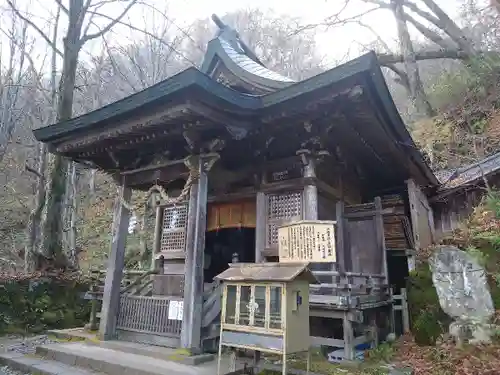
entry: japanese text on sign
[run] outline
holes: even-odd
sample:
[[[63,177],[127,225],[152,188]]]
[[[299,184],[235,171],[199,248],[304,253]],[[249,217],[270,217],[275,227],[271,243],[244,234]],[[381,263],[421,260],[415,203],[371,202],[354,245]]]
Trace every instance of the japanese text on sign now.
[[[336,262],[335,239],[335,222],[331,221],[303,221],[281,226],[278,230],[279,262]]]

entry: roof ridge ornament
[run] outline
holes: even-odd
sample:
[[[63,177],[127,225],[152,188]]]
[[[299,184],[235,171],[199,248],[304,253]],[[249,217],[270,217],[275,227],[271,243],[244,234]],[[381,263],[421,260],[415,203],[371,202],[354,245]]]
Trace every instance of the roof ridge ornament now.
[[[212,14],[211,18],[212,18],[213,21],[220,30],[219,32],[221,32],[225,30],[225,29],[229,27],[229,26],[222,21],[220,17],[219,18],[216,14]]]
[[[245,55],[260,65],[264,66],[264,65],[254,52],[246,44],[241,38],[238,32],[233,28],[229,25],[223,22],[222,19],[215,14],[212,14],[211,18],[216,25],[219,29],[216,38],[220,38],[225,40],[226,42],[230,44],[233,49],[240,54]]]

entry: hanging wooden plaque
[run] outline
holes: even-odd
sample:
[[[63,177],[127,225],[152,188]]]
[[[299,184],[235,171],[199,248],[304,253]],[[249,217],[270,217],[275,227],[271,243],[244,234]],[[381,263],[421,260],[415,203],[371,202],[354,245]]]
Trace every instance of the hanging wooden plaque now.
[[[335,231],[335,221],[297,221],[279,227],[278,232],[279,262],[304,262],[327,263],[336,262]]]

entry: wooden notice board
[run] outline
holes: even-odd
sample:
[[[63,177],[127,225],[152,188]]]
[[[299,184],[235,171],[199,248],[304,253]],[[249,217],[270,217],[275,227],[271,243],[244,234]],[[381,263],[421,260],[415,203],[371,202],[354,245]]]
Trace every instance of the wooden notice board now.
[[[335,221],[298,221],[281,226],[278,231],[279,262],[304,262],[327,263],[336,262],[335,231]]]

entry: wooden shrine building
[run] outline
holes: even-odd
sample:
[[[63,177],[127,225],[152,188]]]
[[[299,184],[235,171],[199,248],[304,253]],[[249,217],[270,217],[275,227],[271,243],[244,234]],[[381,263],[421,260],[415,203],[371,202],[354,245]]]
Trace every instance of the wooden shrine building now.
[[[241,262],[277,261],[277,227],[296,220],[337,220],[337,262],[333,264],[311,264],[311,268],[321,283],[312,289],[311,316],[328,317],[326,307],[341,304],[352,306],[368,300],[374,306],[384,300],[385,287],[402,279],[413,251],[428,244],[433,238],[432,214],[426,200],[426,191],[435,187],[438,182],[411,138],[392,100],[375,54],[370,53],[304,81],[297,82],[267,69],[232,29],[214,17],[220,29],[218,36],[211,40],[201,69],[189,68],[147,89],[79,117],[35,130],[35,138],[49,145],[50,151],[113,175],[120,187],[115,206],[112,240],[101,315],[100,332],[104,339],[121,334],[127,339],[200,350],[205,338],[219,335],[213,325],[220,313],[219,291],[212,278],[226,269],[235,252]],[[163,256],[168,292],[158,292],[139,301],[120,294],[129,211],[126,202],[130,201],[131,189],[148,190],[156,183],[174,196],[189,188],[186,199],[174,205],[160,205],[157,211],[155,258]],[[177,303],[178,322],[172,312],[166,318],[169,300],[183,301],[182,310]],[[136,308],[135,314],[148,322],[126,318]],[[148,320],[152,313],[159,315]]]

